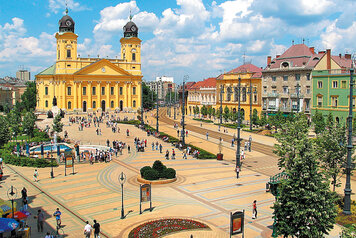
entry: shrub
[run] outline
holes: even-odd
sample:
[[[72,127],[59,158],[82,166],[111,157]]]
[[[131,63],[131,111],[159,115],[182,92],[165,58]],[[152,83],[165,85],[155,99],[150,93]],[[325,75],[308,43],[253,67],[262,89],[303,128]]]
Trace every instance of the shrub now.
[[[163,178],[172,179],[176,177],[176,171],[172,168],[168,168],[164,170],[162,174],[162,176]]]
[[[143,178],[149,180],[158,180],[159,178],[159,172],[157,170],[151,169],[150,170],[146,170],[143,175]]]
[[[48,111],[47,114],[47,118],[53,118],[53,112],[52,111]]]
[[[165,167],[161,161],[160,160],[156,160],[153,164],[152,168],[160,173],[165,169]]]
[[[148,170],[149,170],[153,169],[149,166],[145,166],[141,168],[140,171],[141,177],[143,177],[144,172]]]

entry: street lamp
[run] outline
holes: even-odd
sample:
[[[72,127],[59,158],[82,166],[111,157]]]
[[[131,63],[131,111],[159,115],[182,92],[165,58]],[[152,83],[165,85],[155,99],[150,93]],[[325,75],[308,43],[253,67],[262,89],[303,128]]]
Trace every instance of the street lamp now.
[[[51,178],[54,178],[53,161],[53,146],[51,143],[50,147],[51,145],[51,170],[50,174]]]
[[[222,124],[222,114],[223,110],[222,107],[223,95],[224,91],[224,87],[222,84],[220,87],[220,123],[218,129],[219,132],[220,130],[220,128]]]
[[[123,192],[123,186],[126,180],[126,175],[122,172],[119,177],[119,183],[121,184],[122,198],[121,216],[121,219],[124,219],[125,218],[124,213],[124,208],[123,199],[124,201]]]
[[[300,107],[300,98],[299,100],[300,97],[300,93],[299,95],[300,91],[300,86],[298,82],[296,86],[297,92],[297,113],[299,113]]]
[[[158,134],[159,130],[159,114],[158,116],[159,111],[159,107],[158,94],[158,82],[156,82],[157,93],[156,108],[156,114],[157,112],[156,119],[156,131]]]
[[[240,110],[241,112],[240,104],[241,82],[241,78],[239,75],[238,82],[238,118],[237,135],[237,143],[236,160],[236,167],[239,166],[240,168],[240,146],[241,140],[240,136],[241,122],[241,115]]]
[[[189,79],[189,76],[187,75],[185,75],[183,79],[183,85],[182,102],[183,102],[182,105],[182,134],[181,132],[182,139],[182,143],[184,147],[185,145],[185,81]]]
[[[176,106],[177,102],[177,88],[175,85],[175,89],[174,102],[174,120],[176,120],[176,108],[177,104]]]
[[[250,131],[252,131],[252,93],[253,95],[252,90],[252,80],[250,77],[250,87],[249,91],[250,97]]]
[[[14,220],[14,199],[18,198],[17,197],[17,189],[15,187],[11,186],[12,187],[8,189],[7,195],[12,204],[12,217]]]
[[[349,106],[349,114],[347,118],[348,128],[348,137],[347,154],[346,175],[346,182],[344,192],[344,204],[343,213],[347,215],[351,215],[351,191],[352,193],[350,180],[351,172],[353,165],[351,162],[353,144],[352,143],[352,120],[353,98],[353,87],[354,83],[353,78],[354,69],[353,67],[353,63],[351,64],[350,73],[350,85]]]

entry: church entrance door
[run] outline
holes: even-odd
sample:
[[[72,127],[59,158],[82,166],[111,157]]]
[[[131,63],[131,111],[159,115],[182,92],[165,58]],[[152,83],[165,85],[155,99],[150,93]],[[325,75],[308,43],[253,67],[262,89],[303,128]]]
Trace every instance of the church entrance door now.
[[[105,106],[106,108],[105,101],[106,100],[102,100],[101,107],[103,112],[105,112]]]
[[[120,111],[123,111],[123,101],[121,99],[120,104]]]
[[[83,101],[83,112],[86,112],[87,110],[87,102],[85,101]]]

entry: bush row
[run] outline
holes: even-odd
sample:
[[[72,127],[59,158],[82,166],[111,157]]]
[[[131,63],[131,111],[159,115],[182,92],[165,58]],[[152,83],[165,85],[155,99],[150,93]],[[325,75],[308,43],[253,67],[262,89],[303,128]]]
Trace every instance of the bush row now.
[[[122,124],[138,125],[142,124],[141,123],[140,120],[135,120],[121,121],[116,120],[115,122]]]
[[[140,171],[141,175],[141,177],[147,180],[157,180],[161,178],[168,179],[172,179],[176,177],[176,171],[172,168],[167,168],[161,161],[157,160],[156,160],[153,165],[152,167],[148,166],[142,167]]]
[[[5,149],[1,149],[0,151],[0,155],[3,159],[3,161],[7,164],[15,165],[17,166],[36,167],[41,168],[45,167],[58,166],[58,165],[55,160],[52,162],[45,159],[37,158],[37,159],[26,157],[21,156],[17,157],[17,156],[11,153],[11,151]]]
[[[212,120],[204,119],[197,118],[193,118],[193,120],[204,122],[209,123],[213,123],[213,121]]]

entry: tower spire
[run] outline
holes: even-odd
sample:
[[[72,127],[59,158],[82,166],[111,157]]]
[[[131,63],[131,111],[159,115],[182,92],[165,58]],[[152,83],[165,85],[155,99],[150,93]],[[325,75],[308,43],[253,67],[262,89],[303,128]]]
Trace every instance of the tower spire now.
[[[68,4],[67,0],[65,2],[66,8],[65,12],[67,16],[68,14]]]
[[[130,8],[130,13],[129,17],[130,21],[132,21],[132,17],[133,19],[131,10]]]

